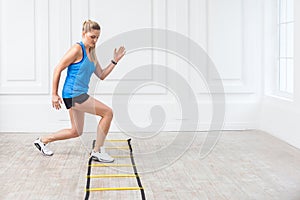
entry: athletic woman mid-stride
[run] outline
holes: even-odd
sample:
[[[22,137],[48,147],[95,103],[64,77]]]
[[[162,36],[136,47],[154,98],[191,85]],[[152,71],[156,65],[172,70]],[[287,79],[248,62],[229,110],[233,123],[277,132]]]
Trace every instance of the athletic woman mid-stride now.
[[[68,68],[67,74],[62,93],[63,100],[66,107],[68,109],[71,122],[71,128],[61,130],[55,133],[42,137],[41,137],[34,141],[34,145],[45,155],[52,156],[53,152],[47,148],[47,144],[54,141],[78,137],[82,134],[84,123],[84,113],[88,113],[100,116],[102,117],[98,125],[96,141],[94,148],[91,154],[92,158],[101,162],[114,162],[113,158],[105,152],[104,143],[106,137],[109,130],[113,115],[112,109],[87,94],[91,75],[95,73],[96,76],[102,80],[108,76],[121,58],[125,55],[125,49],[122,45],[119,49],[114,49],[113,57],[110,64],[104,69],[102,69],[97,59],[95,51],[95,46],[100,34],[100,26],[95,21],[88,20],[83,23],[82,34],[82,41],[72,46],[67,53],[63,57],[54,71],[53,81],[52,102],[53,107],[57,110],[61,108],[62,100],[57,91],[61,74],[64,69]]]

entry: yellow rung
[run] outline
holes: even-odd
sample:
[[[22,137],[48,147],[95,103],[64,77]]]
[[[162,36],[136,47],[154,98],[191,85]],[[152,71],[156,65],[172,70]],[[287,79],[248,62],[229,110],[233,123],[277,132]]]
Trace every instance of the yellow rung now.
[[[111,157],[116,158],[131,158],[133,156],[127,155],[122,155],[124,156],[120,155],[115,155]]]
[[[99,164],[92,164],[87,166],[96,167],[133,167],[137,165],[125,164],[114,164],[106,163],[103,163]]]
[[[134,156],[126,155],[113,155],[110,157],[117,158],[130,158]],[[90,156],[90,152],[88,155]]]
[[[85,177],[90,178],[121,178],[134,177],[138,177],[137,175],[131,174],[101,174],[99,175],[90,175]]]
[[[110,147],[104,147],[107,149],[129,149],[129,146],[122,146],[116,147],[112,146]]]
[[[85,191],[91,191],[89,192],[96,191],[105,191],[120,190],[141,190],[144,188],[140,187],[121,187],[117,188],[95,188],[85,189]]]
[[[127,140],[117,140],[111,139],[113,140],[107,140],[105,141],[112,142],[127,142]]]

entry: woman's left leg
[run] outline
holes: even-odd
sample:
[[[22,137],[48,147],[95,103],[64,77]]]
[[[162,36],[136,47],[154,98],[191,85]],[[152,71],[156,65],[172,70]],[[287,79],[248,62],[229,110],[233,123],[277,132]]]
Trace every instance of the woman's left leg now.
[[[68,129],[63,129],[55,133],[42,137],[41,140],[44,144],[48,144],[49,142],[53,142],[59,140],[63,140],[78,137],[82,134],[83,130],[84,122],[84,112],[79,111],[72,108],[70,108],[69,111],[69,115],[72,127]]]
[[[82,134],[84,122],[84,112],[79,111],[77,110],[73,110],[73,108],[70,108],[69,111],[70,118],[72,126],[72,128],[68,129],[64,129],[52,134],[50,134],[40,138],[38,138],[34,141],[34,145],[45,155],[50,156],[54,155],[52,154],[54,153],[45,146],[50,142],[72,138],[80,136]]]

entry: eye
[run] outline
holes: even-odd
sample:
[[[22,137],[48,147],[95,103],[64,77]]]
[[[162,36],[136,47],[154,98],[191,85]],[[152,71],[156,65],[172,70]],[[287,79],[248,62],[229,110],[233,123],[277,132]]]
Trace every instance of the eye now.
[[[92,39],[98,38],[97,37],[93,35],[89,37],[93,38]]]

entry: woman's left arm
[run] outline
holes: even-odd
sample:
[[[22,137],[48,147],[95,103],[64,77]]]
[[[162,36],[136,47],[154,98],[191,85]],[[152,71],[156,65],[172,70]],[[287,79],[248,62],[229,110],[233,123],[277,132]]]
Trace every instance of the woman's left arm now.
[[[95,72],[96,76],[102,80],[103,80],[109,75],[116,65],[122,58],[125,54],[126,52],[124,46],[122,46],[117,50],[118,49],[114,49],[114,57],[110,64],[104,69],[102,69],[98,61],[97,61],[96,65],[96,69]]]

